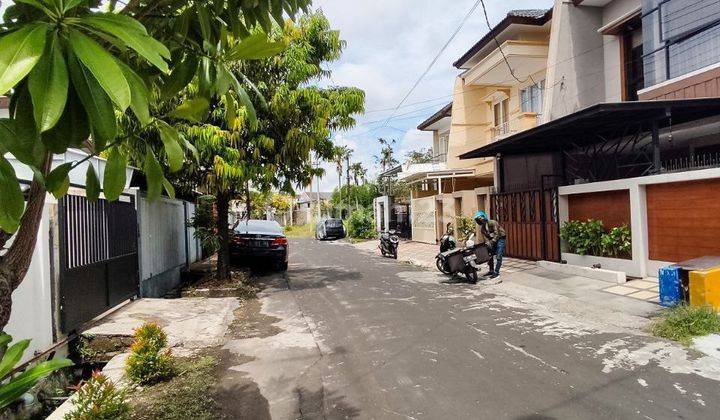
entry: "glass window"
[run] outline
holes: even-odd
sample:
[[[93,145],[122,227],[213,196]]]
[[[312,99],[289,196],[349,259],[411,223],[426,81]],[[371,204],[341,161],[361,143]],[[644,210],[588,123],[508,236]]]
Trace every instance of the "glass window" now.
[[[662,40],[670,40],[685,35],[704,27],[720,19],[720,2],[715,0],[711,1],[703,1],[671,0],[661,4],[660,10],[662,22]]]
[[[494,104],[494,121],[496,127],[502,126],[504,123],[508,121],[508,106],[509,102],[507,98],[503,100]]]
[[[529,86],[521,90],[520,95],[522,112],[526,112],[541,113],[542,111],[544,91],[545,81],[543,80],[535,84]]]
[[[681,42],[676,43],[669,45],[670,73],[669,78],[680,76],[713,64],[720,62],[720,25],[708,29]]]

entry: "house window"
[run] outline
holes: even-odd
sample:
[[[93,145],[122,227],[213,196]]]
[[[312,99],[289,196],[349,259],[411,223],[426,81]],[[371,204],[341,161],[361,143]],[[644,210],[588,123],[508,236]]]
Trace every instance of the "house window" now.
[[[644,0],[642,12],[644,55],[644,85],[648,87],[676,77],[684,75],[716,63],[720,62],[720,2],[713,0],[699,0],[691,2],[684,0]]]
[[[507,123],[509,119],[509,99],[505,99],[498,102],[493,105],[494,113],[494,122],[496,127],[500,127]]]
[[[543,80],[521,90],[520,94],[521,98],[521,108],[522,112],[539,114],[542,112],[544,91],[545,81]]]

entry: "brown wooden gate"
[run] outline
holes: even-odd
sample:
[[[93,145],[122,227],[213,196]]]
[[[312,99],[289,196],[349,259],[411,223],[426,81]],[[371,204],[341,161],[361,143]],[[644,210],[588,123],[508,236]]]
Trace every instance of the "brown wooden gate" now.
[[[558,193],[556,189],[535,189],[513,192],[491,194],[491,207],[492,217],[502,225],[507,232],[506,249],[506,255],[510,257],[532,260],[560,261],[560,250],[558,212]]]

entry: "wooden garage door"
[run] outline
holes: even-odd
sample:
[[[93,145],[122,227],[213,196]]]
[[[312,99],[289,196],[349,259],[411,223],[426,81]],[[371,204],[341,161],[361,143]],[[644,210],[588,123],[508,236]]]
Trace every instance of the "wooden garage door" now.
[[[720,190],[720,179],[711,180],[651,185],[647,186],[647,199],[649,250],[651,260],[675,262],[708,255],[720,255],[720,200],[717,195]]]

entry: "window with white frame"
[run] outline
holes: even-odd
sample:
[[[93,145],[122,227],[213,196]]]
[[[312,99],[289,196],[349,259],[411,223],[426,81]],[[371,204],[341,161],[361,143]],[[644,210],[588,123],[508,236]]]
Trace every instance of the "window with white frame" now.
[[[542,112],[545,81],[543,80],[532,85],[528,86],[520,91],[521,107],[522,112],[530,112],[539,114]]]
[[[506,98],[501,100],[497,101],[493,104],[494,119],[495,127],[501,127],[508,122],[509,118],[509,99]]]

